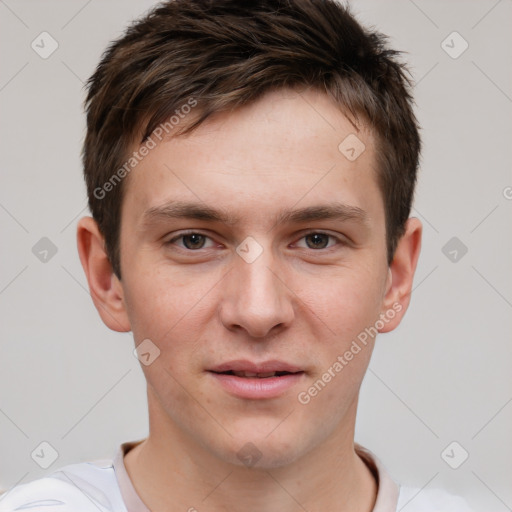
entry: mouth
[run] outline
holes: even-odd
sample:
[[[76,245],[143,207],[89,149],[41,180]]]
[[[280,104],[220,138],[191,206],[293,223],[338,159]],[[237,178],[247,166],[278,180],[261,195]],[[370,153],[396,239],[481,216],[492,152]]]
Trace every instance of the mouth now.
[[[261,363],[254,363],[243,359],[222,364],[208,371],[219,385],[231,395],[244,399],[264,399],[277,398],[296,385],[307,373],[300,367],[279,361],[268,361]]]
[[[211,371],[214,373],[224,375],[232,375],[243,378],[254,378],[263,379],[275,377],[281,377],[287,375],[292,375],[304,372],[300,371],[295,372],[281,371],[276,371],[257,373],[258,372],[240,371],[229,370],[222,372]]]

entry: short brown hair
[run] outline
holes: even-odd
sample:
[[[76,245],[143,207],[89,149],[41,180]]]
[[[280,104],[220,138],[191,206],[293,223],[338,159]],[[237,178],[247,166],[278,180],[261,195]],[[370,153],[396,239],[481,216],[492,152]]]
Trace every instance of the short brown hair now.
[[[176,135],[192,131],[212,114],[237,108],[252,102],[273,89],[289,87],[311,87],[326,93],[338,104],[342,112],[355,122],[361,116],[377,138],[378,180],[385,206],[388,264],[392,260],[397,243],[403,234],[413,198],[420,147],[418,125],[412,109],[411,85],[404,64],[398,61],[399,52],[386,47],[386,36],[362,27],[346,7],[332,0],[170,0],[158,6],[128,28],[125,34],[107,48],[98,67],[87,83],[88,93],[85,104],[87,116],[87,132],[83,149],[83,162],[90,209],[104,237],[107,254],[117,276],[121,278],[119,242],[124,177],[129,169],[120,172],[135,142],[140,144],[193,97],[197,114],[175,131]]]

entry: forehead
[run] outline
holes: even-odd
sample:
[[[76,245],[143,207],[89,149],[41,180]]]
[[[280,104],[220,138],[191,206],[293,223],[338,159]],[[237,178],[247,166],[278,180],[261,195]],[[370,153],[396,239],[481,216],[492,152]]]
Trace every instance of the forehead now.
[[[286,89],[269,93],[254,103],[231,112],[223,112],[212,116],[191,133],[158,141],[130,174],[125,185],[123,212],[129,214],[132,221],[138,221],[150,210],[174,200],[184,202],[201,202],[205,206],[234,210],[233,214],[238,218],[256,219],[299,202],[301,207],[336,201],[364,210],[369,209],[370,216],[375,214],[381,200],[377,185],[374,137],[365,125],[356,126],[342,114],[338,106],[323,93],[312,90],[301,92]]]

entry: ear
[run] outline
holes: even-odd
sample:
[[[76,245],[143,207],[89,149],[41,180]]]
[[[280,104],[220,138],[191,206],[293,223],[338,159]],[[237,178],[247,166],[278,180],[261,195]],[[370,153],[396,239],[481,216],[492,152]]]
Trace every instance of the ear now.
[[[382,307],[381,316],[385,314],[386,322],[381,322],[385,325],[378,331],[382,333],[388,332],[396,328],[401,321],[409,305],[412,290],[413,280],[421,248],[422,225],[418,218],[410,218],[406,223],[405,233],[398,242],[396,250],[388,271],[388,277],[386,285],[386,291]]]
[[[120,332],[127,332],[131,330],[124,300],[124,294],[122,284],[114,273],[106,253],[103,237],[94,219],[90,217],[84,217],[79,221],[77,229],[77,242],[80,259],[87,278],[92,299],[103,321],[110,329]]]

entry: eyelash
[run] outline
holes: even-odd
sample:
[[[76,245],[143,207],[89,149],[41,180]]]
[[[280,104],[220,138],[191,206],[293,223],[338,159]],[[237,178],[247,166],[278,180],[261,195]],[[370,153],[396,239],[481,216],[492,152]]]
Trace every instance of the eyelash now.
[[[348,244],[340,238],[328,233],[321,231],[309,231],[311,232],[304,233],[299,240],[303,239],[310,235],[316,234],[325,236],[336,241],[334,245],[329,247],[318,249],[310,249],[311,250],[317,252],[323,251],[327,251],[338,245],[343,246]],[[166,242],[165,241],[165,245],[172,245],[178,240],[188,236],[195,235],[193,234],[199,235],[211,240],[211,237],[205,234],[198,231],[190,231],[179,234]],[[196,249],[196,250],[178,246],[181,250],[192,253],[193,252],[199,252],[205,248]],[[309,249],[306,247],[305,249]]]

